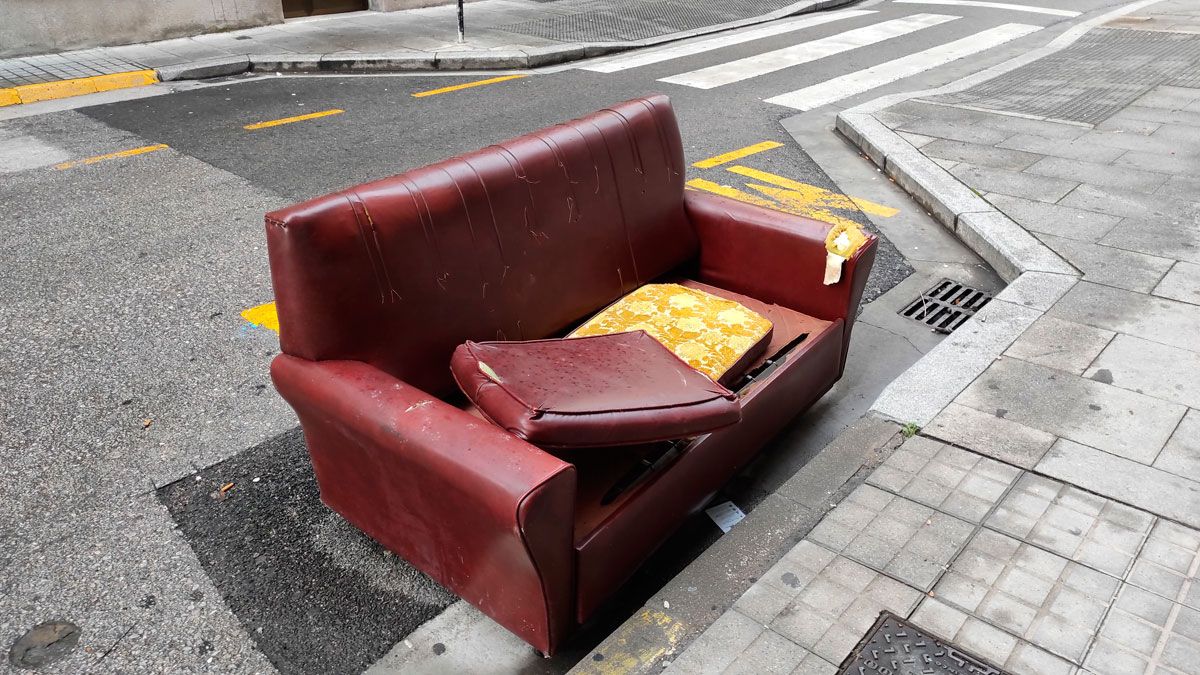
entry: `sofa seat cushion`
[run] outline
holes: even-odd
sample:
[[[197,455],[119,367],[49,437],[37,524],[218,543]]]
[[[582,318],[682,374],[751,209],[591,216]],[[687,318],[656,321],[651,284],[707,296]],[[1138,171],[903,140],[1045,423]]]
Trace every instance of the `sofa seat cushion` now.
[[[555,339],[518,342],[467,342],[456,349],[451,362],[452,374],[465,394],[490,421],[519,437],[542,447],[602,447],[697,436],[740,421],[740,405],[736,395],[680,360],[657,340],[640,331],[567,340]]]
[[[645,285],[626,295],[594,316],[572,332],[569,337],[584,337],[642,330],[657,339],[688,364],[716,381],[726,384],[736,380],[765,350],[772,334],[772,324],[768,319],[733,300],[716,296],[701,289],[672,283]]]

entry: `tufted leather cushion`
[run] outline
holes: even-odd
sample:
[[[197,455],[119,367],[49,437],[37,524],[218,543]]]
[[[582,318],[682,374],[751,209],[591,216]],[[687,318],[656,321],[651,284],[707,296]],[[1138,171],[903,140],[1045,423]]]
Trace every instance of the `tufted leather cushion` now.
[[[637,287],[695,257],[698,239],[683,210],[684,165],[678,128],[667,97],[655,96],[631,101],[485,149],[267,214],[269,250],[283,352],[311,360],[344,359],[363,361],[433,394],[447,394],[454,388],[447,365],[454,348],[465,340],[527,340],[548,337]]]
[[[452,374],[464,392],[490,421],[528,442],[545,447],[601,447],[691,437],[733,424],[740,420],[740,405],[734,394],[682,361],[653,337],[641,330],[610,335],[520,342],[468,342],[457,348],[451,361]]]

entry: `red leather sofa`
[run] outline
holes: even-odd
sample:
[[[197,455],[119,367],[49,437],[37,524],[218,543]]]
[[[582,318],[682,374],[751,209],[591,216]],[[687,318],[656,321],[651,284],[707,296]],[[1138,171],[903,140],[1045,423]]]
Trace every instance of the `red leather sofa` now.
[[[686,166],[676,119],[665,95],[635,100],[440,163],[305,202],[267,215],[266,230],[280,325],[281,354],[272,362],[272,379],[301,422],[325,504],[548,656],[605,601],[688,515],[696,511],[786,423],[818,399],[841,377],[855,315],[874,256],[874,238],[845,263],[841,282],[823,286],[827,224],[684,189]],[[552,455],[473,415],[457,392],[448,366],[453,349],[466,340],[538,339],[561,334],[638,285],[664,278],[694,284],[741,301],[775,322],[769,355],[803,332],[810,333],[778,368],[743,389],[741,422],[690,441],[676,459],[606,505],[601,498],[646,452],[642,447],[562,451]]]

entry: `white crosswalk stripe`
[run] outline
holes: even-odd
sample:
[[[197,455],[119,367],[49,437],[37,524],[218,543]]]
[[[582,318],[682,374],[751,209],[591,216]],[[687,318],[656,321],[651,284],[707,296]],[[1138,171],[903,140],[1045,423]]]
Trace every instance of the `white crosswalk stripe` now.
[[[607,59],[583,66],[579,69],[595,72],[611,73],[711,51],[717,49],[784,34],[831,22],[873,14],[874,10],[848,10],[824,14],[817,14],[771,24],[741,32],[687,43],[662,49],[635,52]]]
[[[827,37],[733,61],[660,79],[660,81],[702,89],[709,89],[763,75],[904,35],[926,28],[959,19],[955,16],[933,14],[918,14],[891,20]]]
[[[1040,30],[1039,26],[1012,23],[1001,25],[975,34],[869,68],[857,71],[794,91],[767,99],[766,102],[804,111],[840,100],[985,50]]]
[[[902,4],[941,5],[986,8],[1028,12],[1048,15],[1068,17],[1075,17],[1081,15],[1078,11],[1032,6],[1020,4],[974,0],[892,0],[896,3]]]

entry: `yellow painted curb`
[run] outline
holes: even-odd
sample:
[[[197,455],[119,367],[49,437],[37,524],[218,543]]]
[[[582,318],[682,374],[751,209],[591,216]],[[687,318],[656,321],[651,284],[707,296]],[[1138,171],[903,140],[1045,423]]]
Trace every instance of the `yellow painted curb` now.
[[[157,83],[158,79],[154,70],[141,70],[26,85],[0,89],[0,107],[83,95],[118,89],[142,86]]]

